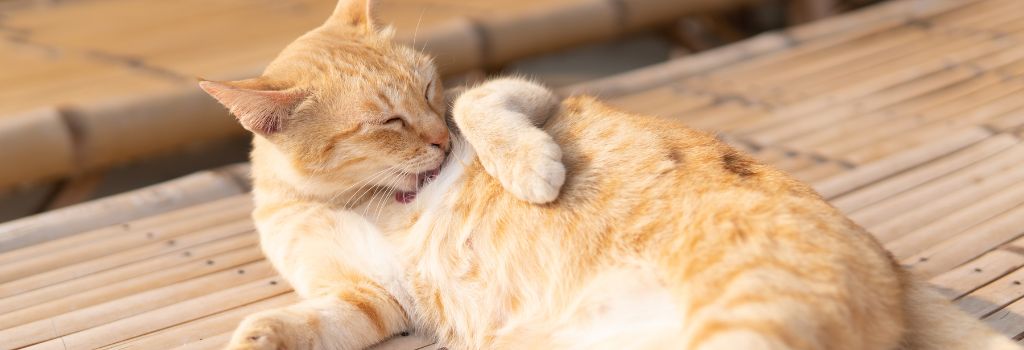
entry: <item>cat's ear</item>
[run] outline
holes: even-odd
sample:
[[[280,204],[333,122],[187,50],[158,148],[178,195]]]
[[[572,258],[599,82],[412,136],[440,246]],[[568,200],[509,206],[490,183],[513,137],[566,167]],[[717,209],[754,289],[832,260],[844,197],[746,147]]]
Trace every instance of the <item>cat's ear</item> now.
[[[296,89],[273,89],[258,79],[245,80],[228,82],[221,82],[201,80],[199,86],[223,105],[237,118],[246,130],[266,136],[280,131],[284,125],[285,120],[289,117],[297,106],[306,98],[306,94]]]
[[[339,0],[339,1],[331,17],[328,21],[329,24],[337,24],[355,27],[360,29],[367,33],[375,31],[375,1],[371,0]]]

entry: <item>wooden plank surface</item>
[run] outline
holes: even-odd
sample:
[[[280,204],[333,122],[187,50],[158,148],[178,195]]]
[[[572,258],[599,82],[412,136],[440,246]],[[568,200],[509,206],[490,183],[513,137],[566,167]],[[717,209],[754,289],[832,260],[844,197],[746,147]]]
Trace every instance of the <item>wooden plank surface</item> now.
[[[893,1],[865,11],[765,36],[722,49],[562,91],[596,91],[622,109],[676,119],[713,132],[765,162],[779,167],[809,183],[892,250],[903,265],[927,279],[958,306],[1012,338],[1024,336],[1024,175],[1023,117],[1024,78],[1024,11],[1011,11],[1023,3],[1011,0],[944,1],[940,0]],[[199,200],[123,214],[122,205],[85,203],[51,215],[25,219],[37,224],[0,225],[0,243],[0,348],[27,346],[32,349],[149,348],[214,349],[222,346],[239,320],[251,312],[293,303],[296,298],[260,256],[247,214],[251,206],[237,175],[231,176],[233,190]],[[374,348],[389,350],[433,349],[441,347],[420,334],[397,338]],[[136,37],[124,50],[154,50]],[[67,231],[50,231],[66,220],[79,226]],[[459,11],[470,14],[485,10],[468,4]],[[31,231],[1,230],[7,227],[40,227]],[[596,16],[608,10],[590,3]],[[59,20],[39,16],[39,25]],[[82,291],[72,296],[62,293],[70,289]],[[226,1],[220,11],[235,9]],[[171,16],[168,23],[187,19]]]

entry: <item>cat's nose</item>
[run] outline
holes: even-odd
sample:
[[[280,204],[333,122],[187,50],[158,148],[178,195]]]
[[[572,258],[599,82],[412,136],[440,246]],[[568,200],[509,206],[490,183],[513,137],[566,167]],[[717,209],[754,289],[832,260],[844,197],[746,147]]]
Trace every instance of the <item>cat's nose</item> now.
[[[440,132],[430,136],[427,140],[433,147],[438,148],[447,152],[450,142],[449,134],[446,129],[444,132]]]

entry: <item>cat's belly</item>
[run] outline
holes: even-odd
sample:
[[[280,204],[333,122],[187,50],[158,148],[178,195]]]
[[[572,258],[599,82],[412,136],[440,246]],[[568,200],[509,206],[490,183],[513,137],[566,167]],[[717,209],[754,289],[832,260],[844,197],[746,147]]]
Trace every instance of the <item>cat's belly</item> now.
[[[655,342],[662,343],[666,335],[682,334],[684,312],[655,274],[652,267],[630,266],[603,271],[580,288],[577,294],[570,297],[560,319],[546,320],[544,315],[524,320],[524,325],[540,322],[556,322],[551,325],[553,344],[563,344],[566,349],[596,349],[600,348],[619,349],[638,347]],[[611,344],[622,339],[629,339],[629,344]]]
[[[426,318],[437,322],[435,330],[444,339],[446,334],[451,337],[446,344],[454,348],[479,349],[530,349],[535,348],[558,349],[622,349],[639,348],[673,341],[672,337],[682,334],[684,312],[667,290],[657,279],[651,268],[632,266],[606,270],[578,285],[568,286],[558,281],[532,281],[535,285],[518,287],[499,281],[478,281],[468,282],[458,274],[425,276],[430,280],[419,282],[420,288],[425,284],[430,284],[435,293],[418,293],[417,309],[425,313]],[[514,269],[513,265],[502,267],[495,263],[492,268]],[[506,270],[486,274],[508,274],[514,272]],[[615,343],[625,340],[629,340],[629,344]],[[559,293],[549,289],[562,289]]]

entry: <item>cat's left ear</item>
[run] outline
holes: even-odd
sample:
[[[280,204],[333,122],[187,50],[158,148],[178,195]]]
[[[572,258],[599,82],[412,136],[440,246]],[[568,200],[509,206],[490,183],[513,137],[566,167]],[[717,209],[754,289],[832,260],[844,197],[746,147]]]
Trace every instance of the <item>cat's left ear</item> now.
[[[375,1],[371,0],[339,0],[334,12],[328,22],[328,24],[339,24],[358,28],[368,33],[376,31],[375,22]]]
[[[268,136],[282,130],[294,110],[307,96],[304,92],[293,89],[274,89],[258,79],[252,79],[230,82],[221,82],[201,80],[199,86],[223,105],[236,117],[245,129],[264,136]]]

